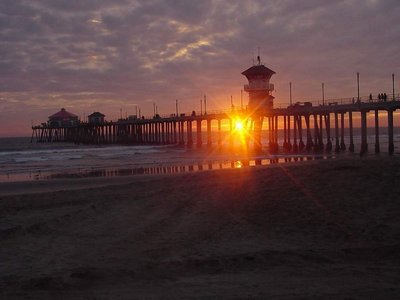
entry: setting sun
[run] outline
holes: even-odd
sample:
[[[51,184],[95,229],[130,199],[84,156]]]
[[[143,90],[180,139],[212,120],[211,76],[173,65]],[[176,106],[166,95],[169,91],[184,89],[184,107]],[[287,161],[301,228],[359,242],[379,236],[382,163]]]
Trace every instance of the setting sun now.
[[[239,120],[235,120],[235,126],[234,126],[236,131],[241,132],[244,130],[244,125],[242,121],[243,120],[237,119]]]

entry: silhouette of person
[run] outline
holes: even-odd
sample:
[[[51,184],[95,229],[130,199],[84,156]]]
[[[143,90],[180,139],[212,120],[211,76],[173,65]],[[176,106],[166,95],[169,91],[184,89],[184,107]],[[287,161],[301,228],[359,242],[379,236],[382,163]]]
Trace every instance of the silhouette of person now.
[[[373,99],[372,94],[370,92],[369,99],[371,102]]]
[[[381,100],[381,94],[379,92],[378,96],[378,99]]]

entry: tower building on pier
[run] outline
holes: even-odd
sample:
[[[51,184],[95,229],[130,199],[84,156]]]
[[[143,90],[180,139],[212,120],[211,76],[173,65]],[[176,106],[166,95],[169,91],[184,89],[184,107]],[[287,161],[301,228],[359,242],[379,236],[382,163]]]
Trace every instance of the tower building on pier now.
[[[260,56],[257,57],[258,64],[251,67],[241,73],[243,75],[248,79],[248,84],[244,84],[244,89],[249,95],[249,99],[248,108],[254,113],[258,115],[265,115],[265,113],[273,108],[273,104],[274,98],[272,95],[272,91],[274,90],[274,85],[270,81],[272,75],[276,73],[261,63]]]
[[[275,72],[261,63],[260,56],[257,56],[257,61],[259,62],[241,73],[243,75],[248,79],[248,84],[244,85],[244,89],[249,95],[248,109],[250,112],[251,117],[254,122],[254,133],[253,131],[254,149],[258,151],[262,150],[261,139],[261,135],[263,120],[263,118],[272,112],[274,98],[271,93],[274,89],[274,85],[270,83],[270,79]]]

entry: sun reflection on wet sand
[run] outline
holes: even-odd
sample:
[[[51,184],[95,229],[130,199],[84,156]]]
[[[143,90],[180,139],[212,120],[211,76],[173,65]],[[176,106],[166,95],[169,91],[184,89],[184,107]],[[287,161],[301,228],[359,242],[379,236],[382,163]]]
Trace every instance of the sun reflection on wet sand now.
[[[235,169],[241,169],[249,167],[265,166],[284,163],[322,159],[327,159],[336,158],[333,156],[294,156],[290,157],[276,157],[266,158],[244,159],[217,161],[205,161],[196,163],[192,163],[184,165],[161,165],[130,168],[115,168],[83,169],[73,170],[66,172],[36,172],[0,174],[0,182],[31,181],[42,180],[74,178],[112,177],[122,176],[145,175],[152,175],[171,174],[214,170]]]

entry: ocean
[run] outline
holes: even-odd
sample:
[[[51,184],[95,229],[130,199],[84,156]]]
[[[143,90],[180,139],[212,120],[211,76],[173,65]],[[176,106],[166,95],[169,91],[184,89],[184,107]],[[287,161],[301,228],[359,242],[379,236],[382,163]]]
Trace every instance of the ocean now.
[[[16,138],[0,138],[0,182],[6,182],[32,180],[45,180],[59,178],[109,176],[144,174],[158,174],[230,168],[237,168],[249,166],[263,165],[308,159],[331,158],[345,153],[315,155],[304,153],[296,155],[278,155],[260,154],[247,156],[238,148],[227,150],[214,147],[208,149],[205,144],[200,150],[195,147],[190,149],[173,145],[159,146],[148,145],[138,146],[104,145],[76,145],[72,143],[30,143],[30,138],[21,137]],[[388,154],[388,142],[386,129],[381,127],[380,136],[380,146],[382,155]],[[375,137],[373,129],[369,129],[368,141],[370,153],[374,153]],[[359,151],[361,139],[359,133],[359,129],[354,129],[355,152]],[[400,140],[399,130],[395,127],[395,154],[399,154]],[[267,146],[267,132],[263,132],[262,139],[263,145]],[[283,131],[279,131],[279,145],[283,144]],[[346,130],[345,135],[345,141],[348,148],[348,138]],[[216,133],[214,133],[213,140],[217,139]],[[202,141],[206,141],[205,134]],[[305,133],[303,137],[305,143]]]
[[[0,181],[13,181],[45,179],[68,174],[83,174],[95,171],[102,170],[142,167],[169,162],[172,163],[184,153],[184,149],[168,146],[131,146],[109,145],[100,146],[98,145],[76,145],[72,143],[30,143],[30,138],[0,138]]]

